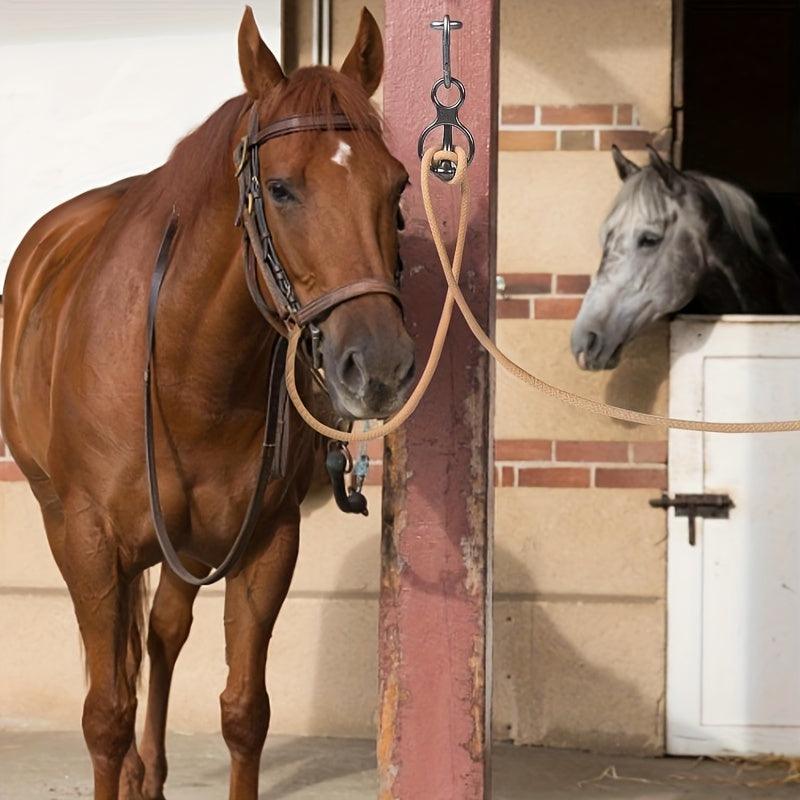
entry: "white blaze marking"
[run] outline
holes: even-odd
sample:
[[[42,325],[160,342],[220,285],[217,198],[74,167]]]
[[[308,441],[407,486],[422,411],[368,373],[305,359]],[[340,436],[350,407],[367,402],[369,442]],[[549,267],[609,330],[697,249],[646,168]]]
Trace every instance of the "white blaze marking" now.
[[[349,170],[348,163],[350,157],[352,153],[352,149],[350,145],[340,139],[339,141],[337,149],[331,159],[333,162]]]

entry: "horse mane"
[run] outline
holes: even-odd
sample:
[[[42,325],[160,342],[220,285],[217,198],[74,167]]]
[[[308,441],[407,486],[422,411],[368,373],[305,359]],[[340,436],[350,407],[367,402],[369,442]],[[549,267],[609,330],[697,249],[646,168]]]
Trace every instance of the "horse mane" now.
[[[735,293],[740,297],[758,298],[757,306],[774,308],[776,313],[800,313],[800,275],[787,260],[770,226],[749,194],[734,184],[699,172],[687,171],[682,174],[688,191],[699,193],[704,204],[714,206],[724,228],[731,233],[739,251],[721,255],[727,280],[736,282]],[[667,201],[670,195],[657,171],[651,166],[645,166],[625,180],[601,229],[601,243],[605,243],[607,236],[617,226],[632,219],[653,220],[663,218],[669,211]],[[768,288],[763,282],[765,275],[770,275],[774,284]]]
[[[691,171],[686,173],[706,186],[720,206],[724,221],[742,243],[759,259],[769,258],[768,245],[775,242],[770,226],[761,213],[752,197],[745,191],[736,185],[702,173]]]
[[[233,134],[242,117],[251,104],[249,97],[244,93],[226,101],[201,124],[178,141],[160,172],[163,184],[169,192],[176,186],[181,186],[181,194],[187,197],[203,197],[209,195],[220,175],[233,176]]]
[[[759,260],[767,259],[770,255],[770,245],[777,247],[770,226],[761,214],[753,198],[744,190],[733,184],[699,172],[687,171],[684,175],[696,181],[707,189],[719,205],[724,222],[746,248]],[[652,167],[644,167],[624,182],[606,221],[606,229],[620,222],[624,218],[635,214],[644,219],[653,219],[663,216],[667,209],[665,198],[669,196],[662,180]]]
[[[320,118],[323,124],[333,129],[334,114],[344,114],[350,121],[357,136],[372,133],[382,135],[382,118],[359,83],[329,67],[307,67],[298,69],[277,86],[260,102],[259,114],[261,127],[280,118],[297,114],[311,114]],[[233,176],[233,134],[242,119],[252,109],[252,100],[245,93],[226,101],[202,123],[178,142],[161,171],[165,187],[181,185],[183,193],[199,197],[207,195],[220,175]]]
[[[776,238],[769,223],[761,213],[754,199],[744,190],[732,183],[701,173],[687,172],[686,174],[697,181],[709,191],[721,210],[723,222],[736,237],[749,258],[745,259],[752,273],[756,285],[763,285],[763,272],[771,273],[774,284],[772,307],[781,313],[800,313],[800,275],[795,267],[788,260]],[[747,281],[746,277],[742,275],[740,280]]]

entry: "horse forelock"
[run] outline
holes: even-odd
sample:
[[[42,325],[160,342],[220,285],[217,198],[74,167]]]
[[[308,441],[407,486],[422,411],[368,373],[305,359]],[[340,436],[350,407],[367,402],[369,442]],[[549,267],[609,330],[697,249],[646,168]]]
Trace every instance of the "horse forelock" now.
[[[670,213],[672,195],[654,169],[645,167],[624,182],[601,229],[601,237],[604,242],[609,233],[624,224],[641,225],[657,223]],[[759,211],[752,197],[736,185],[698,172],[688,171],[684,174],[708,190],[718,205],[724,222],[746,248],[759,258],[765,258],[765,248],[772,235],[768,224]],[[687,181],[688,191],[692,192],[691,181]]]
[[[645,167],[624,181],[615,199],[614,203],[601,228],[601,241],[605,242],[608,236],[622,226],[655,225],[665,219],[670,212],[670,195],[659,176],[650,168]]]

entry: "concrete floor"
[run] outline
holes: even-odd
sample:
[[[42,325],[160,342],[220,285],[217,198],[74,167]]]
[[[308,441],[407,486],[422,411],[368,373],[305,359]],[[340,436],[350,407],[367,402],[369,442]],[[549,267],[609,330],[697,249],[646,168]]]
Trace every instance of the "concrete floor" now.
[[[738,771],[732,764],[687,759],[639,759],[535,748],[519,748],[499,744],[494,753],[494,800],[741,800],[800,797],[799,783],[781,784],[788,774],[785,766]],[[269,740],[263,759],[261,799],[272,800],[375,800],[377,789],[374,768],[374,743],[360,740],[298,738],[274,736]],[[91,797],[89,763],[80,735],[69,733],[0,732],[0,799],[5,800],[55,800]],[[169,738],[170,776],[166,789],[169,800],[219,800],[227,795],[227,753],[219,736],[183,736],[174,734]],[[433,797],[408,800],[439,800]]]

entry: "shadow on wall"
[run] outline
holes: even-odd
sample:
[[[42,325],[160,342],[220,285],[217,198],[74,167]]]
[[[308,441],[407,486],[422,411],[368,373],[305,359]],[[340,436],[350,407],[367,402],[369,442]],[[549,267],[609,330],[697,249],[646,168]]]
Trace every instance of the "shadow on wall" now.
[[[659,388],[669,379],[669,322],[663,321],[655,324],[645,331],[624,350],[619,366],[612,371],[604,393],[604,399],[606,403],[642,412],[652,412],[655,406]],[[619,425],[631,430],[641,429],[639,424],[619,421]]]
[[[627,651],[636,644],[631,634],[640,627],[645,602],[618,603],[623,598],[584,596],[537,596],[529,569],[504,548],[495,546],[495,584],[530,585],[531,592],[523,596],[496,591],[494,609],[494,686],[493,739],[520,744],[590,750],[598,752],[653,755],[663,753],[663,697],[645,696],[633,680],[620,677],[631,671]],[[597,614],[598,606],[614,604],[613,615]],[[603,668],[591,662],[594,653],[602,654]],[[597,624],[607,618],[609,625]]]
[[[498,542],[495,546],[495,585],[530,586],[529,592],[520,595],[497,592],[494,609],[494,705],[493,738],[523,744],[576,748],[650,755],[661,752],[663,738],[661,698],[646,697],[633,682],[619,677],[614,669],[596,667],[591,661],[591,652],[618,650],[617,658],[603,658],[618,666],[622,675],[629,666],[625,648],[631,646],[630,630],[636,630],[643,603],[615,606],[612,630],[597,629],[593,597],[537,597],[530,570]],[[372,736],[377,725],[377,651],[378,601],[374,592],[359,594],[368,610],[355,616],[344,608],[350,604],[328,599],[317,646],[318,658],[310,705],[315,710],[309,728],[316,731],[325,730],[332,718],[348,716],[372,720],[372,731],[353,732],[357,736]],[[353,587],[367,564],[380,569],[379,541],[375,536],[348,551],[336,581],[342,597],[354,598]],[[608,597],[607,603],[616,603],[620,598]],[[605,641],[598,647],[595,641],[598,637]],[[627,625],[625,613],[633,615]]]

